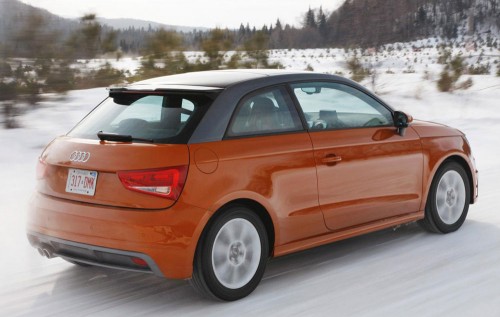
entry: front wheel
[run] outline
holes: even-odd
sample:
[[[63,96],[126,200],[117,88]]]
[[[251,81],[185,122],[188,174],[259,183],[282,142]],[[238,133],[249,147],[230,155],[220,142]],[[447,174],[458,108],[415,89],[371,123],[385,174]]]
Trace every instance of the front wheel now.
[[[465,220],[468,212],[470,197],[470,185],[466,172],[462,166],[455,162],[446,162],[438,171],[432,182],[426,205],[425,214],[425,218],[419,222],[423,227],[429,231],[439,233],[447,233],[455,231],[459,229]]]
[[[232,206],[221,213],[207,229],[200,240],[195,257],[191,283],[202,295],[227,301],[237,300],[250,294],[257,286],[262,278],[269,253],[268,238],[266,230],[260,218],[253,212],[245,206]]]

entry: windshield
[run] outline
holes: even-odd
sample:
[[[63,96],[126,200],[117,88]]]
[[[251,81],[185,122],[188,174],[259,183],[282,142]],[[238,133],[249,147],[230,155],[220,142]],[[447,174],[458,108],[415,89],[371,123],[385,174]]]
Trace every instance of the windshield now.
[[[208,95],[197,93],[176,93],[154,94],[121,92],[123,93],[114,93],[97,107],[74,128],[67,134],[70,136],[89,139],[98,139],[97,134],[99,132],[130,136],[135,139],[151,140],[156,143],[186,143],[192,131],[212,100]]]

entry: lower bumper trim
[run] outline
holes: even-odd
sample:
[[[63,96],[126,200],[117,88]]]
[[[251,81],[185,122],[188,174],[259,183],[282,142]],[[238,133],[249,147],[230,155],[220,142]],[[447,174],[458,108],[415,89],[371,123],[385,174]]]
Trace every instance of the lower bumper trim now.
[[[120,250],[85,244],[49,236],[35,232],[28,232],[28,239],[31,245],[37,249],[52,250],[51,255],[63,258],[68,261],[109,268],[125,270],[146,273],[152,273],[159,276],[164,276],[150,256],[142,253]],[[140,266],[133,261],[134,258],[143,260],[148,266]]]

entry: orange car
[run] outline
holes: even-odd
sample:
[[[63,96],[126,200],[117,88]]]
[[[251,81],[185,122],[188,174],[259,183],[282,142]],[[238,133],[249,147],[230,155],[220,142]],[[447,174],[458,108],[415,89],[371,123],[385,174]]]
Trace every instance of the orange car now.
[[[109,90],[109,96],[66,135],[57,138],[48,145],[40,157],[37,172],[37,191],[32,202],[27,228],[29,241],[41,254],[50,258],[56,256],[77,264],[99,266],[151,273],[169,278],[190,279],[195,288],[205,295],[224,300],[235,300],[250,294],[261,280],[268,259],[354,236],[414,221],[433,232],[446,233],[457,230],[465,220],[470,205],[476,201],[478,188],[477,173],[469,144],[462,132],[433,122],[413,121],[410,116],[392,109],[377,97],[352,81],[332,75],[298,72],[263,70],[228,70],[191,73],[157,78]]]

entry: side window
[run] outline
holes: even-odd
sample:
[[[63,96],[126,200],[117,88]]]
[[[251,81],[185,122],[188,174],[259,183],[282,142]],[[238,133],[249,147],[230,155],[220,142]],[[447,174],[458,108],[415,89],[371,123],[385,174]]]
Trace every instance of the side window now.
[[[278,87],[273,89],[257,92],[246,97],[241,100],[229,125],[227,136],[240,136],[255,135],[297,131],[303,130],[302,124],[294,106],[284,87]]]
[[[393,125],[392,113],[385,107],[371,97],[356,89],[346,85],[336,83],[318,82],[291,84],[292,89],[301,106],[310,130],[337,129],[343,129],[365,127],[389,126]]]

